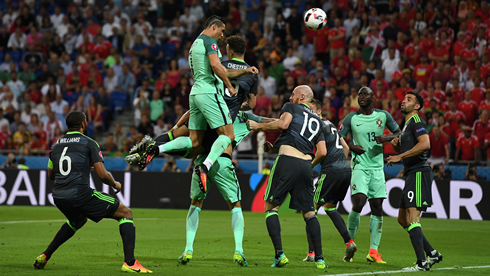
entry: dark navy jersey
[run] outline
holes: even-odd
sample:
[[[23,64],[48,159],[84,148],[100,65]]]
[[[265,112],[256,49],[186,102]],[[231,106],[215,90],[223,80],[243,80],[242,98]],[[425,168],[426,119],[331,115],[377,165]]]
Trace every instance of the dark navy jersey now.
[[[319,117],[307,105],[288,102],[283,107],[281,111],[281,115],[286,112],[291,114],[293,118],[288,128],[282,131],[280,135],[276,140],[274,144],[274,148],[280,148],[281,145],[288,145],[293,147],[303,153],[314,157],[313,150],[318,142],[326,140],[322,130],[324,125]]]
[[[406,122],[404,127],[400,135],[399,141],[400,147],[400,152],[403,153],[410,150],[415,147],[418,142],[417,138],[423,135],[428,135],[427,127],[425,121],[420,118],[416,113]],[[405,168],[405,174],[418,170],[425,168],[430,168],[427,161],[427,154],[425,150],[424,152],[418,155],[410,157],[403,159],[403,163]]]
[[[237,91],[237,95],[233,97],[229,97],[229,92],[227,88],[225,88],[224,99],[228,107],[231,116],[233,121],[234,121],[238,113],[243,102],[247,99],[249,94],[257,95],[258,83],[258,79],[257,75],[249,74],[248,75],[244,75],[235,79],[230,79],[231,84],[234,86],[236,91]],[[230,69],[238,70],[250,68],[248,64],[241,60],[236,59],[232,59],[221,63],[225,68]]]
[[[90,182],[90,169],[93,164],[99,162],[103,162],[103,158],[99,146],[95,141],[79,132],[69,132],[53,144],[50,153],[48,167],[54,171],[55,181],[53,188],[53,197],[58,198],[74,198],[80,196],[85,192],[90,194],[91,190],[89,186]]]
[[[321,174],[334,171],[351,171],[350,165],[345,156],[342,143],[340,139],[341,138],[336,127],[328,120],[322,120],[324,124],[323,131],[324,136],[327,150],[327,154],[323,160],[321,164]]]

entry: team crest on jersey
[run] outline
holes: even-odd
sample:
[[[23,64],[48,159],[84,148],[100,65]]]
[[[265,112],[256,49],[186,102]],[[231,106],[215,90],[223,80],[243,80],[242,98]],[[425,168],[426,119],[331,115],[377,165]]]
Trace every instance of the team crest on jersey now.
[[[343,124],[340,124],[339,130],[342,131],[343,129]]]
[[[382,127],[382,123],[383,123],[381,119],[378,119],[376,122],[376,123],[378,126],[378,128],[381,128]]]
[[[355,183],[352,187],[353,190],[356,190],[356,186]]]
[[[217,51],[218,49],[218,48],[217,44],[213,43],[211,46],[213,50]]]

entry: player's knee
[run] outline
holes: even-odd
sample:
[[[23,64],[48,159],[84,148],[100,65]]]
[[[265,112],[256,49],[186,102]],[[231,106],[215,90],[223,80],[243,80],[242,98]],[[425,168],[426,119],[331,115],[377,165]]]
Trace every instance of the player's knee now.
[[[235,139],[235,136],[233,132],[227,135],[227,137],[232,141],[236,140]]]
[[[125,206],[123,210],[123,214],[122,212],[123,218],[133,218],[133,217],[131,209]]]
[[[199,141],[197,140],[192,140],[192,147],[195,148],[199,147],[200,145]]]

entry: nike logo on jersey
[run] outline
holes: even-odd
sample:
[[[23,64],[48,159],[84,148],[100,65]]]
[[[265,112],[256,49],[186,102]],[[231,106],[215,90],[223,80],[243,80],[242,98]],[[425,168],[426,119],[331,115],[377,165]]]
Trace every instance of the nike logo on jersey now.
[[[357,127],[361,126],[363,124],[356,124]]]

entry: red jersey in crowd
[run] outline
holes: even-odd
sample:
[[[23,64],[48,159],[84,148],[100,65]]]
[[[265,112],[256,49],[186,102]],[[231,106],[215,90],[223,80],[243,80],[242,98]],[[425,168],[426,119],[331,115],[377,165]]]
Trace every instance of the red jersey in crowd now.
[[[472,98],[472,100],[476,102],[477,104],[482,102],[485,98],[486,89],[480,87],[476,87],[470,91]]]
[[[442,158],[446,157],[446,155],[445,146],[448,145],[449,141],[445,136],[440,133],[438,139],[436,139],[432,131],[429,135],[431,147],[431,152],[430,156],[434,158]]]
[[[447,123],[448,121],[449,127],[449,128],[447,132],[446,132],[449,136],[454,137],[456,132],[459,128],[459,121],[461,120],[465,120],[466,118],[464,114],[461,111],[457,110],[457,111],[453,113],[454,112],[449,111],[445,113],[445,119]]]
[[[485,143],[490,143],[490,132],[486,134],[485,137],[484,143],[487,144]],[[490,158],[490,148],[489,146],[487,153],[487,157]]]
[[[323,29],[316,31],[316,53],[325,53],[327,50],[329,46],[328,37],[329,30],[328,27],[324,27]]]
[[[400,87],[395,90],[394,97],[398,99],[400,103],[404,100],[405,96],[408,91],[412,91],[413,89],[410,87],[408,87],[404,88]]]
[[[474,48],[468,50],[466,48],[461,51],[461,57],[464,59],[468,59],[476,57],[478,57],[478,51]],[[473,61],[468,61],[468,68],[471,72],[472,71],[475,69],[475,62]]]
[[[490,102],[488,102],[485,100],[481,102],[479,106],[479,109],[485,110],[489,110],[490,112]]]
[[[429,64],[424,64],[426,65],[421,64],[417,64],[414,69],[413,74],[414,79],[416,82],[421,81],[424,83],[424,87],[427,87],[429,80],[429,78],[433,71],[433,67]]]
[[[444,57],[446,54],[449,58],[449,52],[446,48],[441,46],[442,47],[438,48],[435,47],[429,50],[429,54],[433,55],[435,57]],[[432,61],[431,65],[435,68],[437,67],[437,61]]]
[[[452,95],[452,100],[458,105],[462,100],[463,102],[465,92],[463,88],[459,88],[458,90],[454,90],[454,88],[449,92],[451,92],[453,96]]]
[[[346,31],[344,27],[340,27],[338,28],[334,27],[329,30],[328,33],[329,36],[337,36],[343,33],[345,36]],[[330,41],[331,48],[333,49],[337,49],[344,48],[345,46],[345,39],[339,39],[341,40],[334,41]]]
[[[490,133],[490,120],[486,120],[488,121],[485,123],[480,119],[479,119],[474,122],[473,127],[474,135],[477,136],[477,137],[479,141],[483,141],[484,140],[487,133]],[[483,144],[481,146],[483,149]]]
[[[461,149],[461,156],[460,160],[467,161],[471,161],[475,159],[474,148],[478,148],[479,146],[479,142],[477,137],[473,135],[469,138],[467,138],[463,135],[458,138],[456,143],[456,147]]]
[[[452,48],[454,57],[455,56],[461,56],[461,52],[466,48],[466,42],[464,41],[456,41]]]
[[[442,90],[436,90],[434,93],[434,97],[438,99],[441,103],[445,101],[446,101],[446,99],[445,92]]]
[[[435,43],[433,39],[429,38],[425,39],[424,38],[420,39],[420,48],[421,52],[428,55],[429,51],[433,48],[435,47]]]
[[[108,57],[110,53],[110,49],[112,48],[112,44],[110,42],[106,41],[104,41],[103,44],[98,44],[94,46],[93,50],[95,54],[99,54],[100,58],[104,59],[104,60]]]
[[[485,81],[487,76],[490,74],[490,62],[486,63],[488,64],[482,64],[481,67],[480,72],[480,76],[481,80]]]
[[[458,104],[458,110],[464,113],[466,118],[465,121],[466,125],[470,126],[473,125],[473,124],[477,117],[478,109],[478,104],[472,100],[468,102],[467,101],[463,101]]]

